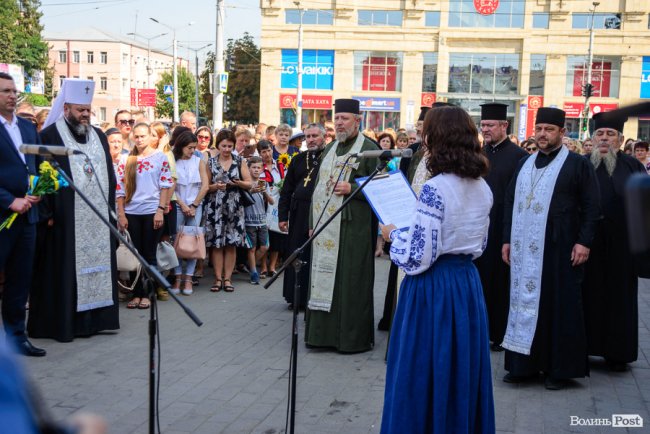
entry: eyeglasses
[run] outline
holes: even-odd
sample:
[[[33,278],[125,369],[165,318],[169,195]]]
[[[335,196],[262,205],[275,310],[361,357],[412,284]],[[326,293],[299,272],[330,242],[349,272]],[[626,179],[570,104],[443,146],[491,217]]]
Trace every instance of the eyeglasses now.
[[[210,136],[206,135],[198,135],[197,138],[199,140],[208,140],[208,141],[210,140]]]
[[[132,126],[135,124],[135,120],[131,119],[131,120],[120,119],[122,120],[118,120],[118,124],[123,125],[128,125]]]
[[[537,147],[530,147],[526,148],[528,152],[533,152],[537,151]]]

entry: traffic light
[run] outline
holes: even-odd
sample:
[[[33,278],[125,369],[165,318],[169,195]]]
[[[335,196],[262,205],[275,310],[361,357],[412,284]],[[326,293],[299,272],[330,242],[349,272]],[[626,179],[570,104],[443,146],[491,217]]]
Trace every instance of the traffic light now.
[[[236,58],[234,53],[230,53],[227,58],[226,65],[226,67],[227,71],[231,72],[235,70],[235,64]]]
[[[229,111],[230,107],[229,106],[229,99],[228,95],[224,95],[223,98],[223,111],[225,112]]]
[[[582,96],[586,97],[590,97],[593,96],[593,85],[590,83],[586,83],[582,85],[582,93],[581,91]]]

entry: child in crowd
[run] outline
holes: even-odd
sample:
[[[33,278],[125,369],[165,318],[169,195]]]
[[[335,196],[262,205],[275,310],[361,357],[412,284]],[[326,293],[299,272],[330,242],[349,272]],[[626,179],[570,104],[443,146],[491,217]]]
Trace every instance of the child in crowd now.
[[[259,284],[260,276],[256,268],[256,264],[261,257],[264,256],[268,248],[268,228],[266,220],[266,203],[273,204],[273,199],[266,191],[265,181],[259,179],[263,169],[263,163],[261,158],[257,156],[250,156],[247,161],[252,181],[253,187],[250,191],[255,203],[245,208],[246,243],[248,248],[248,258],[250,273],[250,284]]]

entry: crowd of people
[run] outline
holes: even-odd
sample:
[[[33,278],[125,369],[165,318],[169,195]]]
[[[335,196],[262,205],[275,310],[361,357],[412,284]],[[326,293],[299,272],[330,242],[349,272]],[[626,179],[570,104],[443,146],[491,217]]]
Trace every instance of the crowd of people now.
[[[565,112],[555,108],[539,108],[534,136],[521,142],[509,135],[506,104],[483,104],[478,127],[464,109],[442,102],[423,108],[414,130],[362,131],[359,101],[336,99],[333,122],[308,124],[297,130],[287,125],[240,125],[215,131],[197,124],[196,114],[183,112],[178,125],[147,121],[124,109],[115,113],[114,125],[90,126],[93,82],[67,78],[53,106],[41,124],[17,117],[15,85],[9,76],[0,74],[1,156],[0,218],[13,211],[20,215],[10,230],[0,231],[0,266],[6,274],[1,312],[5,331],[25,355],[44,356],[46,351],[33,346],[26,336],[66,341],[119,327],[119,301],[129,309],[150,309],[150,297],[142,273],[118,271],[117,242],[72,188],[44,198],[27,195],[27,175],[37,175],[39,158],[17,152],[20,143],[56,145],[84,152],[54,158],[75,184],[131,241],[148,264],[159,267],[162,244],[175,245],[187,233],[200,240],[193,255],[178,252],[177,265],[167,267],[172,293],[192,296],[195,286],[212,271],[209,291],[234,293],[233,273],[247,273],[252,285],[276,273],[283,260],[331,217],[335,218],[300,256],[307,264],[298,275],[301,291],[294,293],[295,273],[284,273],[283,296],[290,309],[306,309],[305,345],[329,349],[344,353],[366,352],[374,347],[375,256],[389,253],[391,264],[380,330],[391,330],[382,432],[460,431],[495,432],[490,351],[505,351],[506,383],[529,381],[543,375],[546,389],[557,390],[589,374],[589,356],[602,356],[613,371],[625,371],[637,357],[638,338],[637,273],[627,242],[622,186],[632,174],[648,172],[648,142],[623,139],[624,116],[596,115],[593,137],[582,142],[565,139]],[[412,158],[391,158],[385,170],[402,170],[417,198],[416,211],[406,221],[380,225],[367,200],[359,193],[339,215],[335,211],[358,187],[354,179],[372,173],[378,159],[353,157],[364,150],[411,148]],[[162,287],[154,293],[161,302],[170,297]]]

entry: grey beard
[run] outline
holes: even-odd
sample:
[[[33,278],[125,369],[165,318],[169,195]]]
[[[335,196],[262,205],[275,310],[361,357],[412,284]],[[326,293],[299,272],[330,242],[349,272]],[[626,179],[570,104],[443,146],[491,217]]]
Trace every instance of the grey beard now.
[[[349,137],[349,134],[346,132],[336,132],[336,138],[338,142],[342,143],[346,141]]]
[[[66,116],[66,120],[68,124],[76,135],[81,136],[86,136],[89,130],[89,126],[85,124],[82,124],[78,122],[73,118],[67,118]]]
[[[603,162],[607,172],[611,178],[616,166],[616,154],[610,149],[606,154],[602,154],[596,150],[591,153],[590,160],[596,170]]]

